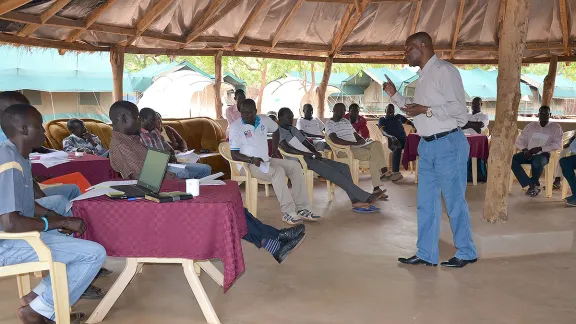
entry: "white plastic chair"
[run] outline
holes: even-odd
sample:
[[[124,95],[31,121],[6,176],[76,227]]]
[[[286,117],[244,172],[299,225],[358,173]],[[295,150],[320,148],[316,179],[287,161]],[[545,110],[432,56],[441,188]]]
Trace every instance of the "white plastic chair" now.
[[[70,307],[66,269],[66,264],[53,261],[50,249],[42,242],[39,232],[10,233],[0,232],[0,240],[25,240],[34,250],[37,254],[39,261],[0,267],[0,277],[16,276],[17,280],[19,296],[22,297],[31,292],[30,277],[30,273],[45,271],[49,271],[51,280],[54,297],[55,322],[61,324],[70,324]]]
[[[545,193],[547,198],[551,198],[552,196],[553,185],[555,177],[556,171],[556,167],[558,163],[560,151],[552,151],[550,157],[549,162],[544,168],[544,175]],[[509,187],[509,193],[511,193],[513,184],[514,176],[513,171],[510,176]],[[531,175],[531,167],[528,163],[522,166],[527,174]],[[516,149],[516,153],[520,152]]]
[[[331,148],[333,152],[333,159],[338,162],[346,163],[349,166],[353,181],[357,186],[359,183],[359,176],[360,168],[369,169],[369,161],[361,161],[355,158],[350,146],[346,145],[339,145],[332,142],[328,136],[325,137],[327,143]]]

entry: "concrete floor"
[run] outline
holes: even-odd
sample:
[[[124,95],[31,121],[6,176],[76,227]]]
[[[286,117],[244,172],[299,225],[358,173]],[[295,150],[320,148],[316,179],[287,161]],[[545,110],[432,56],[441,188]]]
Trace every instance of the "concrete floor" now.
[[[411,175],[400,183],[387,185],[391,201],[380,203],[382,214],[352,214],[346,194],[338,188],[334,201],[328,204],[324,182],[316,182],[314,210],[326,217],[322,222],[308,225],[306,242],[282,265],[278,265],[268,253],[244,242],[246,271],[226,295],[203,273],[201,279],[220,319],[224,324],[315,323],[376,323],[479,324],[575,323],[576,256],[575,252],[502,259],[485,259],[463,269],[450,269],[402,266],[395,260],[400,256],[410,256],[415,252],[416,230],[416,186]],[[175,265],[149,265],[133,282],[119,299],[103,323],[144,323],[199,324],[205,321],[180,267]],[[533,210],[555,219],[557,223],[575,229],[574,209],[564,208],[557,192],[552,200],[544,198],[528,199],[516,187],[510,199],[510,219],[516,221]],[[15,314],[18,304],[15,278],[0,279],[0,324],[18,324]],[[258,216],[265,222],[282,228],[276,197],[265,198],[262,189]],[[106,266],[116,271],[112,277],[99,279],[96,285],[108,289],[123,267],[123,259],[109,259]],[[468,197],[472,210],[481,208],[485,186],[469,187]],[[73,310],[91,313],[98,303],[93,301],[80,301]],[[455,251],[451,245],[440,243],[441,259],[449,259]],[[364,188],[370,188],[369,176],[363,173],[361,183]],[[479,210],[473,210],[473,217],[481,217]]]

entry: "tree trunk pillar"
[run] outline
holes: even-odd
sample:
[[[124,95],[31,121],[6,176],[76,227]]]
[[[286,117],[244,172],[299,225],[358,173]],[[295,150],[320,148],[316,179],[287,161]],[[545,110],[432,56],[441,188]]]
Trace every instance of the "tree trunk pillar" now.
[[[215,115],[216,119],[223,119],[223,111],[222,113],[223,107],[221,93],[221,88],[223,75],[222,70],[222,62],[223,52],[219,51],[215,56],[215,82],[214,86],[215,98]]]
[[[113,79],[113,99],[115,102],[123,99],[123,79],[124,67],[125,47],[117,46],[112,48],[110,52],[110,60],[112,69]]]
[[[487,187],[483,215],[484,219],[491,223],[508,221],[507,208],[508,187],[511,174],[511,162],[514,149],[514,144],[517,134],[517,120],[520,97],[520,77],[523,53],[526,41],[527,25],[527,18],[530,4],[530,0],[506,0],[501,37],[499,43],[498,55],[499,59],[498,68],[496,116],[492,133],[490,153],[488,164],[488,174]]]
[[[552,100],[555,86],[556,72],[557,74],[558,56],[556,55],[551,55],[551,59],[550,61],[548,73],[544,80],[543,85],[542,106],[550,106],[552,104]]]
[[[331,74],[331,70],[333,61],[333,57],[329,56],[325,62],[325,66],[323,75],[322,80],[319,86],[318,91],[318,99],[319,103],[317,109],[318,110],[317,114],[318,118],[323,118],[325,111],[325,105],[326,93],[329,79]]]

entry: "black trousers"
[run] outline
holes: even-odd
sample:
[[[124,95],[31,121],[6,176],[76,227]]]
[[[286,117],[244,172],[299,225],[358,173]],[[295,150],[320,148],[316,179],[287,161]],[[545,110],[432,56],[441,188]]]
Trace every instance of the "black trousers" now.
[[[405,146],[406,138],[398,138],[401,147],[392,152],[392,172],[399,172],[400,170],[400,165],[401,155],[403,150]]]
[[[267,225],[263,223],[259,220],[254,217],[247,209],[244,209],[246,220],[248,232],[243,238],[245,240],[254,244],[256,247],[261,248],[262,246],[262,241],[268,239],[277,239],[279,234],[279,230],[271,226]]]

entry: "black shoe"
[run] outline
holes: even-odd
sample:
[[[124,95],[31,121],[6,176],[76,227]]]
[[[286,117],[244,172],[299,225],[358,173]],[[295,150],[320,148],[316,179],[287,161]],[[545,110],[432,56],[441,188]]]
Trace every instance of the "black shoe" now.
[[[470,263],[475,263],[477,260],[477,258],[469,260],[465,260],[454,257],[449,260],[444,262],[441,262],[441,266],[445,267],[456,268],[461,268],[465,266]]]
[[[418,265],[422,264],[428,266],[437,266],[437,264],[435,264],[431,263],[419,258],[419,257],[415,255],[409,258],[398,258],[398,260],[400,263],[412,265]]]
[[[113,271],[106,268],[101,268],[95,278],[106,277],[112,274],[113,272]]]
[[[293,227],[281,229],[279,232],[278,239],[281,241],[289,241],[299,237],[302,233],[305,233],[305,225],[303,224],[299,224]]]
[[[277,262],[280,264],[288,257],[290,253],[291,253],[298,248],[303,241],[305,237],[306,233],[301,233],[298,237],[294,239],[289,241],[282,241],[279,250],[273,255]]]
[[[81,296],[81,299],[98,300],[99,300],[103,299],[106,293],[105,291],[91,284]]]

